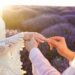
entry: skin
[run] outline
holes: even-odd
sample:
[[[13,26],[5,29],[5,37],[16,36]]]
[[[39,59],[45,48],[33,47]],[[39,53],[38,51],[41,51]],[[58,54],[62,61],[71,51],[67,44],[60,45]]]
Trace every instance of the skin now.
[[[36,32],[25,32],[25,35],[24,40],[27,41],[27,40],[30,41],[32,37],[38,42],[42,43],[46,41],[47,39],[42,35]]]
[[[44,36],[40,34],[35,32],[31,32],[29,35],[28,33],[26,37],[25,35],[24,41],[25,39],[25,46],[28,52],[30,52],[33,48],[37,48],[39,44],[39,43],[43,43],[48,40],[44,37]],[[25,34],[26,34],[26,33],[25,32]]]
[[[73,52],[68,48],[64,37],[56,36],[52,37],[47,39],[48,44],[57,49],[57,52],[62,56],[66,58],[70,61],[72,61],[73,60],[75,56],[75,52]]]
[[[64,37],[56,36],[48,38],[48,39],[43,36],[40,34],[35,32],[31,32],[31,35],[28,35],[27,39],[29,37],[30,40],[26,41],[25,42],[26,49],[27,49],[29,53],[32,49],[33,48],[37,48],[39,44],[39,43],[48,42],[49,45],[57,49],[57,51],[60,55],[64,57],[70,61],[72,61],[73,60],[75,56],[75,52],[73,52],[68,48]],[[26,40],[26,37],[25,38]]]

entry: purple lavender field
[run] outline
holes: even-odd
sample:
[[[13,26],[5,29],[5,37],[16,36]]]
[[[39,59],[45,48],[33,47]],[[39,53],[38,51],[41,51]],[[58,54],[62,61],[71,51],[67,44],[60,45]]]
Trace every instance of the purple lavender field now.
[[[15,30],[19,31],[17,32],[22,31],[27,31],[38,32],[42,34],[46,37],[56,36],[54,35],[56,35],[65,37],[68,47],[73,51],[75,51],[75,7],[56,7],[40,6],[12,6],[6,9],[4,9],[3,13],[3,17],[6,23],[6,28],[8,29],[7,36],[14,35],[12,34],[14,31]],[[68,66],[68,61],[64,58],[59,55],[56,51],[57,50],[52,51],[48,50],[50,49],[47,43],[43,43],[45,44],[40,44],[40,46],[39,47],[41,51],[44,55],[50,62],[51,64],[61,72],[63,72]],[[23,63],[23,70],[24,68],[27,72],[27,75],[32,75],[31,68],[31,63],[28,57],[29,54],[28,53],[25,49],[24,47],[24,49],[21,53],[21,60]]]

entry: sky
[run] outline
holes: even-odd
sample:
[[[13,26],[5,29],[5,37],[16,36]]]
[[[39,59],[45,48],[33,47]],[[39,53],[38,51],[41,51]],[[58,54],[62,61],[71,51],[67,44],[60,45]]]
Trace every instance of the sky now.
[[[2,13],[2,11],[5,7],[6,9],[6,6],[13,5],[31,5],[40,6],[38,5],[43,6],[75,6],[75,0],[0,0],[0,13]]]
[[[55,6],[53,5],[58,6],[71,5],[69,6],[75,5],[75,0],[0,0],[0,5],[6,5],[15,4],[19,5],[17,4],[30,5],[52,5]]]
[[[0,9],[2,9],[7,6],[10,5],[34,5],[47,6],[75,6],[75,0],[0,0]]]

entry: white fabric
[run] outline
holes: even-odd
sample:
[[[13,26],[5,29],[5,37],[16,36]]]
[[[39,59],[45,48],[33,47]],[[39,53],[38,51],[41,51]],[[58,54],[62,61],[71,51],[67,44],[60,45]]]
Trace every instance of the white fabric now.
[[[5,36],[6,33],[5,30],[5,24],[4,20],[0,17],[0,40],[4,38],[5,38],[6,34]]]
[[[23,40],[24,34],[22,33],[20,33],[11,37],[7,38],[6,39],[6,34],[5,23],[3,19],[2,18],[1,16],[0,19],[0,75],[16,75],[14,74],[18,75],[22,75],[21,72],[21,68],[22,64],[20,60],[20,49],[21,51],[24,46],[24,44]]]
[[[75,58],[71,61],[69,62],[71,63],[69,63],[71,67],[75,68]]]
[[[2,71],[0,72],[0,75],[12,75],[12,72],[13,72],[13,75],[23,75],[21,73],[22,64],[20,60],[20,52],[24,46],[24,40],[23,39],[24,38],[24,34],[23,33],[20,33],[13,36],[11,37],[0,40],[0,65],[3,66],[3,68],[0,67],[0,68]],[[11,72],[11,70],[13,71]],[[5,73],[2,72],[5,72]],[[7,74],[4,74],[7,73]],[[4,68],[6,68],[4,69]],[[5,66],[5,67],[4,67]],[[5,69],[6,69],[6,70]],[[9,69],[9,70],[8,70]],[[11,73],[11,74],[10,74]]]
[[[65,70],[62,74],[63,75],[75,75],[75,68],[74,68],[70,66],[70,67]]]
[[[49,62],[42,54],[39,50],[38,48],[33,48],[30,53],[29,57],[33,65],[34,69],[34,71],[37,71],[32,73],[35,73],[32,75],[60,75],[60,74],[56,69],[51,66]]]
[[[62,73],[63,74],[60,73],[53,67],[51,65],[48,61],[42,54],[38,48],[33,48],[30,53],[29,56],[30,59],[32,63],[33,69],[33,75],[75,75],[75,68],[71,67],[71,66]],[[74,64],[74,66],[75,66],[75,65]]]
[[[71,61],[70,61],[69,65],[70,63],[70,67],[66,69],[63,73],[63,75],[75,75],[75,58]]]

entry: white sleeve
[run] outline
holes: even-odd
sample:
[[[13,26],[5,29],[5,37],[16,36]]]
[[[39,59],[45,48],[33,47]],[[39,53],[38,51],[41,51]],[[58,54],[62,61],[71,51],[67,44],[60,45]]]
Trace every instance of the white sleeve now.
[[[53,67],[52,67],[48,60],[44,57],[38,48],[33,48],[30,53],[29,56],[29,57],[31,61],[34,66],[35,69],[36,67],[36,69],[39,74],[40,75],[62,75]],[[36,75],[38,74],[33,74]]]
[[[71,61],[69,62],[71,63],[69,63],[71,67],[75,68],[75,58]]]
[[[70,63],[70,67],[69,67],[64,71],[62,75],[75,75],[75,58],[71,61],[70,61],[69,65]]]
[[[16,47],[16,50],[22,50],[22,49],[24,46],[24,42],[23,37],[24,39],[24,33],[22,32],[20,33],[19,33],[13,36],[0,40],[0,55],[2,55],[6,53],[11,50],[13,50],[10,48],[14,48],[14,51]]]

